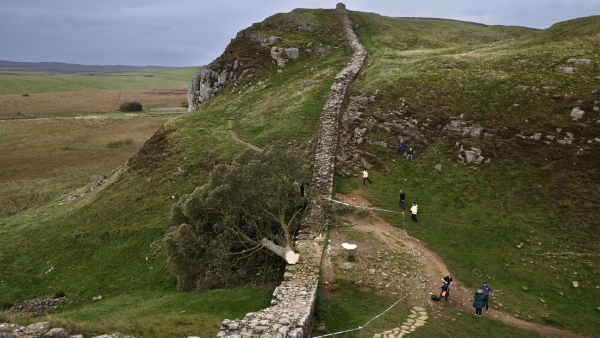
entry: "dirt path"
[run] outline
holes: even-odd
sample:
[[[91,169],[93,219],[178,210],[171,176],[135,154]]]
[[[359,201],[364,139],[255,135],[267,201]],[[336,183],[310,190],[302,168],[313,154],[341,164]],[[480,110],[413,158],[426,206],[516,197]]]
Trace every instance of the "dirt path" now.
[[[324,284],[324,296],[327,297],[328,286],[333,285],[335,276],[353,280],[358,284],[383,293],[401,296],[421,283],[410,245],[402,229],[392,226],[376,215],[361,217],[355,214],[342,217],[341,226],[332,229],[330,236],[331,240],[322,261]],[[474,291],[465,287],[455,278],[451,290],[449,303],[430,301],[430,294],[438,295],[442,278],[449,273],[442,259],[417,238],[411,237],[411,241],[418,259],[418,264],[423,278],[426,282],[424,287],[415,291],[407,300],[409,305],[426,308],[434,318],[445,317],[442,308],[450,306],[468,313],[473,312],[472,297]],[[483,313],[483,317],[488,317],[519,328],[535,331],[547,337],[556,337],[579,338],[584,336],[573,332],[522,320],[500,309],[504,306],[492,297],[490,298],[490,314]],[[371,207],[370,202],[358,195],[335,195],[336,199],[350,204]],[[347,254],[340,244],[347,241],[358,245],[357,253],[358,259],[351,263],[346,260]],[[412,331],[405,323],[400,327],[388,331],[376,337],[399,337]],[[404,221],[411,221],[406,216]]]
[[[230,135],[236,142],[240,143],[249,148],[258,151],[262,151],[262,149],[250,143],[248,143],[238,138],[236,134],[234,133],[233,128],[233,120],[235,119],[228,119],[227,129]]]

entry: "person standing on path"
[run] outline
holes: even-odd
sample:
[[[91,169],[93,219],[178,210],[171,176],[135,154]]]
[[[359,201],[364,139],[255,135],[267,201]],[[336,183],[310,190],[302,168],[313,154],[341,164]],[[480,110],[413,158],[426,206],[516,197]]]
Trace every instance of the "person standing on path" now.
[[[447,301],[449,295],[450,287],[451,284],[453,280],[453,274],[449,274],[448,276],[443,277],[443,279],[442,279],[445,285],[447,285],[447,291],[445,299]]]
[[[369,181],[371,184],[374,183],[370,180],[368,176],[369,176],[367,169],[368,168],[364,168],[363,175],[363,185],[366,185],[366,181]]]
[[[480,289],[475,293],[474,298],[473,307],[475,307],[475,315],[479,317],[481,317],[483,306],[484,308],[484,300],[485,296],[483,295],[483,291]]]
[[[403,209],[404,209],[405,195],[404,191],[401,188],[399,198],[399,206]]]
[[[489,296],[490,292],[493,296],[493,291],[491,287],[489,287],[486,281],[484,281],[480,288],[484,296],[484,304],[486,309],[486,313],[489,313]]]
[[[418,206],[415,201],[413,204],[410,210],[411,210],[411,214],[412,218],[413,221],[418,222],[417,220],[417,216]]]

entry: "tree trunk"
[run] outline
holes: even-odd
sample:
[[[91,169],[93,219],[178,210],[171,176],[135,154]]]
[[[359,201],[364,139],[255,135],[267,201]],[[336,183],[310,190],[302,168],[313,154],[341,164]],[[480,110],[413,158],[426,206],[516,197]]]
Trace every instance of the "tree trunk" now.
[[[261,245],[274,253],[279,256],[285,259],[288,264],[296,264],[299,259],[299,254],[298,254],[291,250],[278,245],[269,239],[263,238],[261,241]]]

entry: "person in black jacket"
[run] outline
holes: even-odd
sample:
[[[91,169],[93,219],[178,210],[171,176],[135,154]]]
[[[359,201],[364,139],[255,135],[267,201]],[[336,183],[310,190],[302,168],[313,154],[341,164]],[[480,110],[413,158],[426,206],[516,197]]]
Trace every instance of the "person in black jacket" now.
[[[447,285],[447,291],[445,299],[447,301],[449,294],[450,290],[450,286],[453,280],[453,274],[449,274],[449,275],[444,277],[443,279],[444,285]]]
[[[412,148],[409,148],[409,150],[407,152],[406,160],[408,161],[412,161],[414,156],[414,152]]]
[[[399,206],[403,209],[404,209],[405,195],[404,191],[402,190],[400,190],[399,201]]]

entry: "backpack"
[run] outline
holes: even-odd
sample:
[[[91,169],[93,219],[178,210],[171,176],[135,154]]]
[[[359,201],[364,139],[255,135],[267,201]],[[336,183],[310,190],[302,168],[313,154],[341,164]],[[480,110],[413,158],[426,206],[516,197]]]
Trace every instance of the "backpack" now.
[[[431,300],[436,301],[440,301],[441,298],[437,296],[432,294],[431,296]]]

